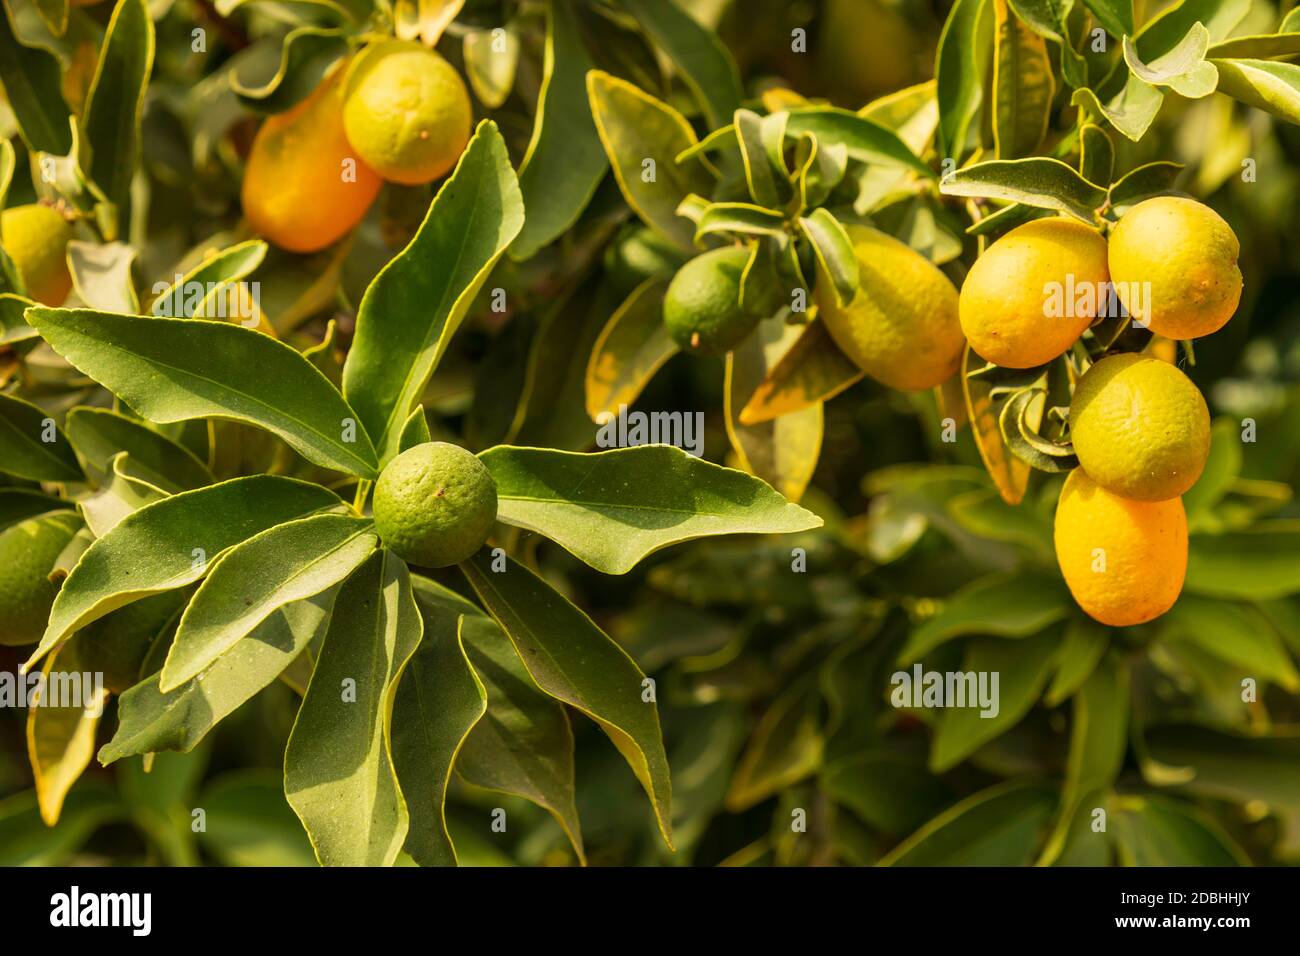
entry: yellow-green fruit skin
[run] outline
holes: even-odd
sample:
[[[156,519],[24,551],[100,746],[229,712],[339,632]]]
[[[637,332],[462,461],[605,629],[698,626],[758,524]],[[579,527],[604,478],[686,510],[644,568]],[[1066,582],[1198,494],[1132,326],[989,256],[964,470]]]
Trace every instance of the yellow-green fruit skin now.
[[[1209,412],[1203,396],[1189,378],[1172,364],[1147,356],[1132,353],[1109,356],[1092,366],[1078,382],[1070,407],[1071,439],[1080,464],[1089,477],[1108,490],[1123,497],[1146,501],[1159,501],[1179,497],[1199,479],[1209,453],[1211,429]]]
[[[489,471],[476,456],[461,447],[441,442],[428,442],[402,452],[387,465],[376,482],[373,511],[376,528],[383,543],[402,558],[420,566],[438,568],[455,564],[473,555],[488,538],[496,518],[498,502],[495,483]]]
[[[839,304],[829,277],[820,269],[815,295],[819,316],[838,347],[865,373],[889,387],[901,390],[924,390],[941,384],[958,371],[965,342],[959,319],[958,293],[946,276],[924,256],[894,238],[869,227],[852,225],[847,227],[859,265],[860,289],[847,305]]]
[[[1109,267],[1120,301],[1157,335],[1179,340],[1193,339],[1217,332],[1236,313],[1244,283],[1238,263],[1241,243],[1227,222],[1208,206],[1189,198],[1168,196],[1145,200],[1127,211],[1110,233]]]
[[[342,122],[341,77],[340,68],[323,80],[308,98],[291,109],[266,119],[255,137],[246,166],[241,195],[245,216],[253,229],[279,247],[299,254],[322,250],[349,232],[363,219],[382,186],[382,179],[360,158],[345,136]]]
[[[413,41],[388,41],[362,53],[347,79],[343,119],[348,138],[363,160],[387,180],[408,185],[424,184],[444,175],[454,167],[469,140],[473,113],[468,91],[458,72],[443,57]]]
[[[67,245],[74,235],[73,228],[57,210],[45,205],[29,204],[6,209],[0,216],[0,241],[22,277],[28,297],[48,306],[61,306],[71,290],[72,281],[66,258]]]
[[[20,522],[0,532],[0,644],[11,646],[31,644],[39,641],[44,631],[58,587],[48,580],[48,576],[60,554],[81,526],[81,520],[71,511],[44,514]]]
[[[1181,592],[1187,569],[1188,536],[1185,512],[1180,497],[1158,502],[1137,501],[1114,495],[1093,481],[1080,467],[1070,473],[1061,492],[1054,523],[1055,550],[1062,576],[1079,606],[1098,622],[1115,627],[1136,625],[1153,620],[1171,608]]]
[[[1035,220],[1015,228],[987,248],[968,273],[960,292],[960,323],[973,350],[985,360],[1008,368],[1032,368],[1046,363],[1065,352],[1089,326],[1097,314],[1097,302],[1105,303],[1109,276],[1106,240],[1095,230],[1078,221],[1062,217]],[[1091,290],[1090,302],[1069,294],[1070,290]]]
[[[663,311],[665,326],[674,340],[684,351],[707,356],[720,356],[737,346],[754,330],[759,317],[739,307],[743,273],[749,258],[749,252],[736,246],[707,251],[690,260],[677,271],[665,293]]]

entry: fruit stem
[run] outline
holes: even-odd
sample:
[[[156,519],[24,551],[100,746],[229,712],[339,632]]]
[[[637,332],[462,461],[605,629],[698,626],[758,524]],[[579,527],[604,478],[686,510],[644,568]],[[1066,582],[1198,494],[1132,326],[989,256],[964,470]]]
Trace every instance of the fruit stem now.
[[[359,516],[363,515],[365,502],[371,488],[372,482],[367,479],[360,479],[358,483],[352,506],[353,512]]]

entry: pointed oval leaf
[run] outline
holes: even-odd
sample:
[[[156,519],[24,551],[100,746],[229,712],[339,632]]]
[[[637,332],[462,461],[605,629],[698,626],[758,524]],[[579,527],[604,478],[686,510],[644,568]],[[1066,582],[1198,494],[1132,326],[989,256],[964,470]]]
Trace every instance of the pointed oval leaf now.
[[[44,637],[24,669],[75,631],[115,609],[152,594],[185,586],[202,577],[210,563],[227,549],[268,528],[343,504],[337,496],[320,486],[288,478],[264,475],[240,478],[166,498],[123,519],[109,534],[96,540],[83,554],[56,597]]]
[[[879,866],[1024,866],[1032,863],[1057,803],[1057,792],[1039,781],[1016,779],[989,788],[964,799],[928,822],[880,861]]]
[[[263,263],[269,247],[265,241],[254,239],[233,245],[206,258],[183,275],[176,275],[172,284],[159,291],[150,306],[151,314],[161,317],[188,318],[193,316],[195,309],[210,293],[226,283],[236,282],[249,276]]]
[[[813,249],[821,275],[830,278],[836,298],[841,305],[848,304],[854,297],[859,289],[860,269],[853,243],[843,225],[826,209],[818,208],[810,216],[799,219],[800,228]]]
[[[117,208],[117,234],[106,237],[111,239],[129,235],[131,199],[130,188],[141,155],[141,121],[146,88],[153,65],[155,44],[154,29],[146,0],[118,0],[109,23],[81,119],[81,148],[79,159],[83,172]]]
[[[511,561],[503,572],[494,572],[492,555],[482,550],[460,566],[489,613],[506,632],[536,685],[543,691],[585,713],[599,724],[626,760],[650,798],[664,840],[671,848],[671,785],[656,703],[643,698],[645,676],[633,660],[580,610],[529,569]]]
[[[304,826],[321,865],[388,866],[394,863],[408,833],[409,816],[392,760],[391,730],[394,701],[401,672],[420,642],[424,626],[412,595],[409,573],[404,563],[385,549],[375,553],[341,589],[321,652],[285,751],[285,793]]]
[[[123,451],[129,453],[133,462],[161,475],[177,490],[189,490],[213,483],[214,479],[206,465],[187,449],[163,435],[124,415],[107,409],[80,406],[67,413],[65,429],[74,448],[99,475],[106,475],[115,456]]]
[[[836,345],[820,320],[814,320],[805,326],[797,339],[769,371],[740,413],[738,420],[741,425],[754,425],[796,412],[815,404],[828,400],[862,379],[866,375]]]
[[[122,694],[117,707],[118,727],[112,739],[99,750],[98,759],[103,766],[127,756],[170,750],[187,752],[193,749],[218,723],[278,677],[327,626],[339,588],[331,588],[315,596],[280,607],[224,653],[199,676],[166,694],[159,689],[160,673],[156,672]]]
[[[0,392],[0,472],[35,481],[69,482],[82,480],[83,476],[71,443],[50,417],[40,408],[12,395]]]
[[[664,325],[661,306],[668,282],[660,278],[651,278],[638,286],[614,312],[601,332],[588,362],[585,381],[586,409],[593,421],[604,424],[623,408],[632,405],[655,374],[679,349]]]
[[[1097,209],[1106,202],[1106,190],[1086,180],[1070,166],[1058,160],[1044,157],[1014,160],[994,160],[978,163],[955,171],[942,178],[940,189],[946,195],[979,197],[1019,202],[1032,206],[1066,212],[1090,224],[1095,222]]]
[[[928,179],[933,179],[935,175],[928,165],[918,158],[896,132],[874,121],[848,110],[826,107],[791,109],[787,123],[787,132],[792,135],[808,133],[816,137],[820,146],[839,145],[847,149],[849,156],[862,162],[908,169]]]
[[[109,695],[101,680],[85,682],[79,699],[72,701],[54,699],[47,704],[41,700],[47,689],[70,685],[67,680],[90,675],[90,670],[82,665],[78,644],[72,643],[50,657],[42,671],[44,682],[28,711],[26,732],[28,752],[42,819],[48,827],[57,824],[65,798],[93,757],[95,736]]]
[[[445,820],[445,800],[453,766],[467,736],[485,713],[487,702],[484,686],[468,663],[459,627],[464,609],[425,599],[417,587],[416,602],[424,622],[424,636],[401,677],[394,704],[392,759],[409,812],[411,824],[404,849],[422,866],[455,866],[456,854]]]
[[[180,619],[177,633],[161,673],[160,691],[167,694],[199,674],[284,605],[316,595],[342,582],[370,556],[379,544],[370,519],[325,513],[278,525],[236,545],[217,558]]]
[[[543,534],[603,573],[625,574],[648,554],[681,541],[720,534],[797,532],[820,526],[821,519],[784,498],[764,482],[742,472],[709,463],[671,445],[642,445],[589,454],[545,449],[499,446],[480,454],[497,484],[498,520]]]
[[[1250,59],[1213,60],[1219,72],[1218,91],[1294,123],[1300,123],[1300,64]]]
[[[694,156],[677,161],[679,155],[698,143],[693,129],[679,112],[631,84],[597,69],[587,74],[587,90],[597,131],[626,201],[644,222],[687,250],[692,248],[692,226],[689,220],[678,216],[678,208],[689,195],[709,195],[713,192],[714,179],[700,160]]]
[[[75,291],[84,303],[91,307],[108,311],[131,314],[139,313],[139,304],[135,292],[131,269],[137,254],[135,249],[126,243],[116,242],[100,244],[74,240],[68,244],[67,257]]]
[[[1014,159],[1032,154],[1038,147],[1047,131],[1055,88],[1052,69],[1043,37],[1032,31],[1010,12],[1006,0],[994,0],[996,43],[993,84],[994,110],[993,134],[996,154],[1000,159]]]
[[[507,637],[493,621],[482,617],[461,617],[461,631],[470,663],[487,694],[487,712],[469,733],[455,763],[458,774],[474,785],[524,797],[550,813],[566,834],[581,863],[586,861],[575,799],[574,740],[565,707],[538,689]]]
[[[28,311],[28,319],[57,353],[125,401],[132,409],[154,422],[167,423],[205,417],[225,418],[257,425],[275,433],[312,463],[372,479],[377,477],[378,463],[369,437],[354,413],[327,378],[290,346],[250,329],[220,321],[137,317],[84,310],[35,308]]]
[[[0,20],[0,80],[24,141],[33,150],[61,156],[68,154],[72,146],[70,119],[71,113],[63,96],[60,65],[54,54],[43,48],[21,44],[15,33],[12,5],[6,0]]]
[[[949,12],[940,37],[936,59],[936,95],[940,113],[938,128],[938,146],[942,155],[959,163],[965,154],[970,129],[982,106],[985,69],[991,57],[992,39],[992,10],[990,0],[956,0]]]
[[[547,6],[547,34],[543,68],[543,81],[530,144],[520,167],[519,184],[526,212],[523,227],[509,249],[513,259],[526,259],[569,229],[587,206],[608,169],[608,160],[598,137],[586,88],[586,77],[593,64],[580,37],[571,0],[553,0]],[[492,60],[501,59],[500,53],[491,53]]]
[[[358,312],[355,337],[344,368],[344,391],[385,462],[397,452],[401,429],[486,278],[523,225],[523,206],[518,183],[496,124],[485,120],[480,124],[451,176],[442,184],[412,242],[380,271],[366,290]]]

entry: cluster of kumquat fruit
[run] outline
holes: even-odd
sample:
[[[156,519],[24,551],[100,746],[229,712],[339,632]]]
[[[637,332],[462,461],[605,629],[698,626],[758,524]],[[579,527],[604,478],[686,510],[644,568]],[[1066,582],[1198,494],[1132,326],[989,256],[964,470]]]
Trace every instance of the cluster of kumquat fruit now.
[[[274,244],[292,252],[307,253],[326,248],[354,228],[366,214],[385,180],[406,185],[427,184],[452,170],[469,140],[473,115],[468,89],[456,69],[438,54],[415,41],[389,39],[369,45],[356,56],[336,66],[302,103],[265,121],[254,138],[242,185],[243,212],[252,228]]]

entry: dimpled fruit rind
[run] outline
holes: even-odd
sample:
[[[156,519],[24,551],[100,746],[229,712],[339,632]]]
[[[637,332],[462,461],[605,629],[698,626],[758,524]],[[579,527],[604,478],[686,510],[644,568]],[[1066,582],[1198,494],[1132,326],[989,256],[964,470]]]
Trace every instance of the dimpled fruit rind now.
[[[1097,231],[1076,220],[1062,217],[1035,220],[1013,229],[986,249],[969,271],[960,291],[960,324],[973,350],[987,361],[1009,368],[1032,368],[1046,363],[1065,352],[1092,323],[1099,302],[1105,303],[1109,278],[1106,241]]]
[[[244,214],[252,228],[275,245],[292,252],[305,253],[325,249],[355,227],[365,215],[383,184],[378,174],[365,163],[349,143],[343,129],[341,91],[342,67],[337,67],[307,99],[286,112],[272,116],[263,123],[254,140],[246,166],[241,195]]]
[[[886,386],[901,390],[924,390],[941,384],[958,371],[965,343],[958,315],[958,293],[946,276],[926,258],[898,240],[869,227],[851,225],[846,228],[853,244],[860,271],[860,288],[852,301],[843,307],[838,303],[830,280],[820,268],[815,294],[819,315],[836,344],[863,371]]]
[[[60,554],[81,526],[81,520],[72,511],[60,511],[37,516],[18,523],[0,532],[0,645],[14,646],[36,643],[43,634],[58,587],[48,580],[48,576]]]
[[[66,258],[67,244],[74,234],[71,224],[54,208],[39,204],[27,204],[6,209],[0,216],[0,241],[22,277],[29,298],[49,306],[60,306],[72,288],[72,281]]]
[[[443,442],[428,442],[402,452],[385,467],[376,484],[373,508],[376,529],[383,543],[402,558],[420,566],[435,568],[453,565],[468,558],[486,541],[497,515],[497,491],[491,474],[477,457],[463,448]]]
[[[378,44],[360,54],[346,81],[343,120],[347,136],[362,158],[385,179],[411,186],[426,183],[443,176],[454,167],[469,141],[473,116],[468,90],[456,69],[438,54],[413,41],[392,40]]]
[[[1244,285],[1238,262],[1240,242],[1228,223],[1208,206],[1189,198],[1166,196],[1143,201],[1125,213],[1110,234],[1109,265],[1118,296],[1131,313],[1150,312],[1141,316],[1153,333],[1176,340],[1195,339],[1217,331],[1235,314]],[[1134,290],[1138,290],[1145,307],[1135,302]]]
[[[1071,439],[1079,462],[1090,478],[1111,492],[1129,498],[1154,502],[1179,497],[1199,479],[1210,449],[1210,416],[1203,396],[1187,376],[1172,364],[1147,356],[1129,353],[1105,357],[1086,372],[1076,387],[1070,410]]]
[[[666,327],[674,340],[685,351],[714,356],[725,354],[746,338],[756,326],[758,317],[741,309],[739,303],[742,275],[749,258],[748,251],[735,246],[707,252],[693,258],[679,269],[670,283],[665,296],[663,312]]]
[[[1180,498],[1154,502],[1135,501],[1111,494],[1088,477],[1080,467],[1070,473],[1061,492],[1054,523],[1055,550],[1062,576],[1079,606],[1098,622],[1115,627],[1137,625],[1154,619],[1171,608],[1181,592],[1187,568],[1188,536],[1184,507]]]

